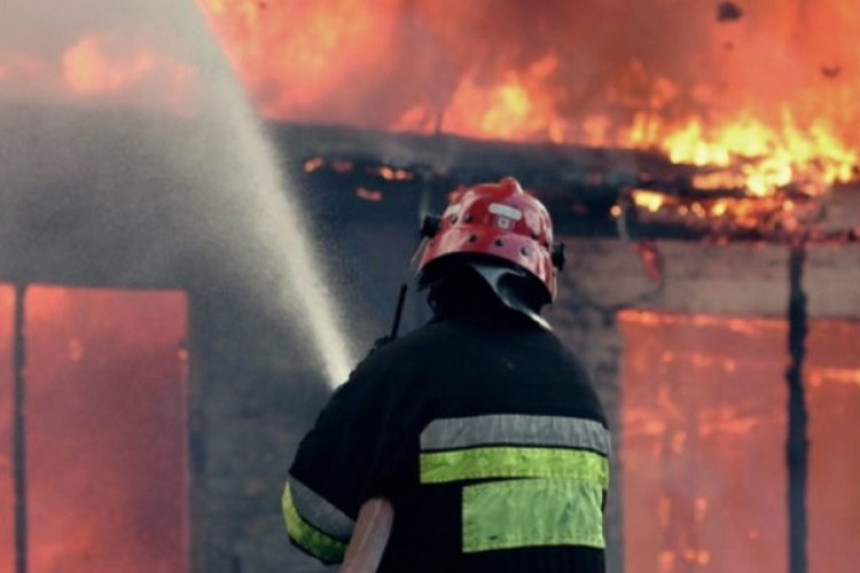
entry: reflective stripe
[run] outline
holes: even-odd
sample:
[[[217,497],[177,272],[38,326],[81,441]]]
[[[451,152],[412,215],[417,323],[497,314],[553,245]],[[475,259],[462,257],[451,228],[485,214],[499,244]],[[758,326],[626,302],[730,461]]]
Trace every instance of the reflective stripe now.
[[[452,451],[423,453],[420,456],[420,474],[422,483],[439,483],[464,480],[502,478],[563,478],[590,481],[605,489],[609,486],[609,463],[606,457],[589,451],[553,448],[515,447],[483,447]]]
[[[472,446],[497,444],[555,446],[589,449],[609,457],[611,450],[611,439],[608,430],[600,423],[594,420],[570,417],[505,414],[435,420],[428,425],[421,434],[421,450],[455,449]]]
[[[465,553],[519,547],[557,545],[573,545],[605,548],[605,542],[602,529],[602,490],[593,481],[528,479],[486,483],[464,487],[463,491],[462,548]]]
[[[351,536],[355,524],[353,520],[331,503],[292,476],[288,480],[293,501],[298,512],[303,518],[317,529],[338,540],[348,542]]]
[[[305,551],[327,563],[338,563],[344,560],[347,544],[333,538],[318,530],[302,518],[295,505],[291,492],[291,486],[289,481],[285,487],[282,499],[282,509],[289,536]]]

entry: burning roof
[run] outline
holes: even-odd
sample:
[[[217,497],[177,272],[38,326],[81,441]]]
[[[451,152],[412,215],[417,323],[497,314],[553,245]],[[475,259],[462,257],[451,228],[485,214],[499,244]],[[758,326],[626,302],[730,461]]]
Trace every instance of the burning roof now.
[[[327,0],[322,2],[247,0],[196,0],[261,115],[273,121],[333,124],[425,134],[446,133],[472,138],[660,152],[693,176],[679,186],[702,196],[698,203],[682,202],[678,212],[721,220],[726,213],[743,227],[771,224],[774,217],[803,222],[816,219],[816,214],[795,218],[798,208],[825,195],[831,185],[858,179],[860,140],[852,127],[860,120],[860,71],[855,64],[860,15],[843,0],[801,1],[763,0],[752,5],[740,2],[705,4],[679,1],[561,0],[527,3],[511,0],[478,0],[459,4],[420,0]],[[207,69],[191,57],[166,23],[170,15],[142,8],[96,20],[20,6],[0,27],[0,95],[44,93],[70,100],[112,99],[187,112],[195,110],[196,94],[207,89]],[[645,216],[673,206],[679,185],[648,182],[647,177],[627,190]],[[35,24],[52,33],[38,40],[19,32]],[[87,0],[85,8],[97,12],[107,0]],[[729,205],[726,199],[739,196],[746,201]]]

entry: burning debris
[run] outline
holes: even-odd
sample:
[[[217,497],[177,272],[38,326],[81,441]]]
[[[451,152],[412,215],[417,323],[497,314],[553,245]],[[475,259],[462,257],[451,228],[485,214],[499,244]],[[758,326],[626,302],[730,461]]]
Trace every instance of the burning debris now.
[[[711,237],[716,240],[768,240],[782,243],[800,235],[815,241],[856,241],[859,231],[841,216],[838,228],[828,225],[834,196],[842,205],[845,193],[833,194],[832,185],[843,180],[857,183],[857,170],[849,160],[842,166],[810,157],[808,164],[786,155],[783,163],[771,156],[749,157],[720,153],[690,139],[700,147],[688,149],[679,146],[678,161],[661,152],[582,147],[490,142],[449,137],[394,134],[342,128],[280,125],[272,128],[284,141],[292,141],[304,172],[313,180],[337,179],[338,185],[354,189],[357,197],[371,201],[380,201],[385,194],[425,188],[450,189],[476,181],[496,179],[508,173],[516,173],[528,188],[558,212],[567,213],[559,222],[566,234],[615,235],[630,240],[672,236],[679,238]]]
[[[684,225],[697,235],[705,225],[718,234],[761,228],[766,235],[817,223],[830,186],[856,180],[860,146],[853,128],[860,116],[856,93],[860,86],[832,61],[860,34],[860,19],[842,15],[835,0],[828,0],[792,25],[774,25],[791,16],[777,0],[754,13],[729,0],[716,5],[718,23],[743,20],[749,38],[767,29],[768,45],[744,39],[744,61],[734,60],[731,53],[742,37],[695,10],[648,0],[632,8],[617,1],[546,2],[525,9],[514,1],[476,2],[461,11],[439,10],[430,3],[384,2],[372,13],[353,0],[312,4],[201,0],[200,4],[262,114],[274,121],[317,121],[431,135],[453,134],[478,140],[535,144],[537,149],[580,147],[602,150],[610,157],[666,156],[655,175],[647,160],[633,168],[597,168],[575,160],[562,165],[576,174],[567,190],[593,196],[609,189],[613,218],[635,207],[639,221]],[[116,28],[84,30],[54,51],[26,54],[34,85],[46,85],[71,98],[130,99],[147,85],[170,86],[150,101],[176,111],[193,109],[199,89],[195,65],[161,53],[158,33],[136,30],[129,21]],[[429,163],[418,160],[388,162],[389,149],[374,157],[348,148],[341,156],[307,154],[303,170],[314,177],[321,168],[348,177],[367,169],[368,181],[353,186],[359,197],[377,197],[374,179],[387,183],[425,180],[422,165],[431,165],[440,183],[465,184],[478,180],[476,173],[458,173],[456,154]],[[604,19],[618,23],[617,10],[638,26],[657,23],[673,37],[671,49],[651,34],[636,34],[621,24],[618,37],[596,32],[588,22]],[[20,47],[0,45],[0,92],[22,81]],[[536,177],[531,187],[538,193],[560,191]],[[583,200],[572,210],[593,212]],[[534,42],[533,28],[542,29],[542,42]],[[48,81],[49,70],[61,70],[60,77]],[[479,20],[483,34],[472,33]],[[821,76],[841,82],[820,82]]]

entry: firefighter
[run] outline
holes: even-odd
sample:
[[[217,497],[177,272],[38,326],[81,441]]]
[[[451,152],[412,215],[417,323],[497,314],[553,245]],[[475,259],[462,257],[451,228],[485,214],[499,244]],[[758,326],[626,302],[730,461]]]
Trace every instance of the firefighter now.
[[[336,392],[300,445],[284,491],[283,507],[288,533],[294,544],[326,563],[344,563],[341,571],[381,571],[604,572],[603,508],[609,483],[610,437],[601,407],[583,366],[559,341],[539,312],[556,297],[556,271],[563,266],[563,246],[553,243],[552,224],[546,208],[510,177],[496,184],[481,184],[454,195],[442,218],[425,220],[423,251],[418,254],[418,286],[426,289],[434,317],[428,324],[372,352]]]

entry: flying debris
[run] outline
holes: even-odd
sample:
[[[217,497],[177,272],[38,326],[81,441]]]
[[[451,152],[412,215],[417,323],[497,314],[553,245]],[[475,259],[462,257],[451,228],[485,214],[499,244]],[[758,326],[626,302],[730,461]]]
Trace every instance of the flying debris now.
[[[827,78],[834,79],[840,76],[842,70],[841,66],[837,65],[828,66],[823,64],[820,69],[822,74]]]
[[[738,5],[730,1],[726,1],[720,3],[717,7],[717,20],[720,22],[730,22],[740,20],[743,16],[743,11]]]

